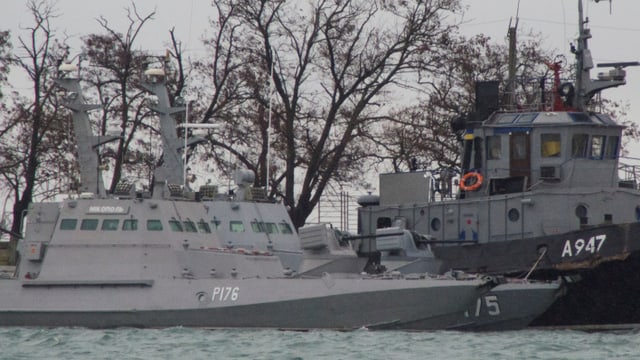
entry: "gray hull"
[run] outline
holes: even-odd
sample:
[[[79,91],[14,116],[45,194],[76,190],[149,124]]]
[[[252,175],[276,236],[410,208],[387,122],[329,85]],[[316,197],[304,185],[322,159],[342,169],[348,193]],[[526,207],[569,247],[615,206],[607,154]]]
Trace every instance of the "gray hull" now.
[[[9,280],[0,281],[0,296],[3,306],[0,316],[0,326],[79,326],[93,328],[134,327],[166,327],[177,326],[225,328],[230,327],[296,329],[326,328],[330,329],[381,328],[426,330],[450,328],[457,325],[451,321],[462,312],[488,288],[478,281],[421,280],[335,279],[328,276],[320,279],[289,279],[193,280],[177,279],[120,283],[75,282],[61,283]]]
[[[457,329],[461,330],[482,331],[494,331],[517,330],[527,327],[536,318],[545,312],[563,293],[564,286],[559,282],[552,283],[510,283],[499,285],[486,294],[479,297],[458,322],[462,323],[465,319],[472,322]]]
[[[547,282],[532,282],[507,278],[499,285],[477,299],[464,314],[458,314],[458,319],[452,322],[459,323],[458,330],[484,331],[497,331],[522,329],[527,326],[536,318],[545,312],[564,292],[565,287],[561,281]],[[376,239],[376,246],[384,250],[382,263],[387,269],[402,273],[437,273],[442,266],[441,259],[434,258],[429,247],[417,247],[410,232],[395,227],[379,231],[380,234],[397,234]]]

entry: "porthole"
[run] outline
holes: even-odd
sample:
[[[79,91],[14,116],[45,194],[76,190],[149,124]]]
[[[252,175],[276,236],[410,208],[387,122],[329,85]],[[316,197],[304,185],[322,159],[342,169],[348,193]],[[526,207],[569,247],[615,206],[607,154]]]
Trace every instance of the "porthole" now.
[[[581,205],[576,206],[575,211],[575,215],[579,218],[586,218],[588,214],[587,208],[585,205],[579,204]]]
[[[508,217],[510,221],[515,222],[519,220],[520,216],[518,209],[512,208],[508,211]]]
[[[439,231],[441,228],[441,220],[438,218],[433,218],[431,221],[431,229],[434,231]]]
[[[197,293],[196,294],[196,298],[198,302],[204,303],[208,302],[209,298],[209,295],[205,292],[199,292]]]

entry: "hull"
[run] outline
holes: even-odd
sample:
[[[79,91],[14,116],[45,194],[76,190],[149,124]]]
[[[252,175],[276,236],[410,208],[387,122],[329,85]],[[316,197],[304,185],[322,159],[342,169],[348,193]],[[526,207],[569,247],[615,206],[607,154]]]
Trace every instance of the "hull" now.
[[[640,232],[640,224],[631,224],[595,226],[586,229],[558,235],[463,246],[436,246],[432,248],[436,256],[444,262],[443,267],[463,269],[467,271],[482,271],[523,276],[533,269],[530,278],[548,280],[562,276],[569,280],[566,295],[559,299],[543,314],[533,321],[532,325],[543,326],[617,324],[640,322],[640,304],[637,300],[637,295],[640,291],[640,240],[634,236]]]
[[[564,287],[560,282],[548,283],[528,283],[510,283],[499,285],[491,291],[477,299],[464,315],[466,319],[474,319],[473,323],[460,328],[460,330],[481,331],[501,331],[522,329],[530,325],[533,321],[547,310],[564,292]]]
[[[317,279],[171,280],[164,280],[103,284],[92,282],[61,283],[9,280],[0,281],[0,303],[4,304],[0,316],[0,326],[78,326],[92,328],[135,327],[170,327],[174,326],[228,328],[238,327],[246,328],[310,329],[319,328],[348,330],[364,327],[371,328],[429,330],[455,327],[453,314],[463,312],[475,298],[488,290],[488,286],[478,281],[423,280],[337,279],[327,276]]]
[[[560,297],[564,294],[565,287],[563,281],[543,282],[533,282],[505,279],[505,283],[500,284],[487,293],[478,298],[464,313],[457,314],[458,319],[452,321],[458,324],[456,330],[475,331],[497,331],[516,330],[524,328],[543,313]],[[435,272],[434,266],[441,265],[431,257],[426,259],[403,261],[386,261],[382,263],[390,269],[405,273],[418,272]],[[403,270],[412,270],[407,272]]]

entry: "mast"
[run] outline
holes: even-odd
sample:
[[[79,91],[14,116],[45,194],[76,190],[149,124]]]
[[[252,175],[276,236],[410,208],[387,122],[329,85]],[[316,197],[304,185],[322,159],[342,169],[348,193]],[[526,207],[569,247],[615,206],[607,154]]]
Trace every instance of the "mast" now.
[[[160,116],[160,132],[162,141],[163,159],[163,164],[154,170],[153,198],[160,199],[170,196],[176,196],[184,191],[190,191],[187,180],[186,182],[183,175],[185,170],[183,162],[180,155],[186,157],[186,151],[191,146],[204,140],[198,137],[190,137],[183,142],[178,138],[176,130],[176,121],[171,115],[175,113],[184,112],[187,108],[180,103],[179,106],[171,106],[168,92],[166,87],[165,78],[165,74],[163,69],[150,69],[145,72],[145,81],[140,85],[145,89],[156,96],[158,102],[149,108]],[[184,125],[185,137],[188,131],[188,127]],[[167,193],[165,186],[169,188]]]
[[[68,92],[63,105],[72,111],[73,127],[76,138],[80,176],[80,186],[78,190],[81,193],[93,193],[100,198],[104,198],[107,196],[102,177],[98,150],[99,146],[112,141],[117,140],[120,136],[93,136],[88,114],[89,111],[100,108],[99,104],[87,104],[83,96],[79,77],[73,77],[72,72],[79,72],[79,67],[69,63],[64,63],[59,68],[61,76],[54,81]]]
[[[508,33],[509,46],[508,69],[507,98],[507,103],[509,107],[515,107],[516,98],[515,93],[516,90],[515,85],[516,70],[517,58],[517,33],[518,19],[516,17],[515,26],[509,26]]]
[[[594,95],[604,89],[618,86],[626,84],[625,78],[626,73],[623,69],[627,66],[635,66],[640,65],[638,62],[626,62],[598,64],[598,67],[614,67],[608,73],[598,73],[598,79],[592,80],[590,76],[590,71],[594,66],[592,56],[588,45],[588,41],[592,36],[589,28],[584,27],[588,23],[588,19],[584,19],[582,0],[578,0],[579,26],[579,36],[577,40],[577,48],[572,45],[571,51],[575,54],[576,60],[576,73],[575,90],[572,101],[572,107],[580,111],[585,111],[588,103]]]

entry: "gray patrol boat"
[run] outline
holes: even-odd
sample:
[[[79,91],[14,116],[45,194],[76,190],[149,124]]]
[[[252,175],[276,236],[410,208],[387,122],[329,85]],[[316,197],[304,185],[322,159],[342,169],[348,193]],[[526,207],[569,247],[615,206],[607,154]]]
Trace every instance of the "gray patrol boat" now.
[[[381,271],[394,274],[435,274],[442,271],[443,262],[435,258],[430,248],[427,237],[406,229],[400,220],[392,227],[377,229],[375,236],[352,236],[333,228],[328,224],[309,225],[298,229],[304,254],[300,270],[303,275],[317,276],[323,273],[356,273],[364,271],[376,273]],[[531,281],[525,278],[496,277],[497,286],[476,299],[465,312],[456,314],[454,329],[468,331],[494,331],[517,330],[524,328],[549,308],[556,300],[564,294],[564,284],[561,280],[553,281]],[[359,256],[354,249],[359,247],[361,241],[373,241],[380,256],[377,262],[377,268],[371,268],[373,261],[365,256]],[[446,275],[456,278],[464,278],[469,275],[464,272],[450,271]]]
[[[73,67],[66,64],[60,70],[67,74],[57,81],[68,92],[67,107],[71,109],[77,141],[81,176],[81,193],[62,202],[33,203],[25,220],[24,237],[18,244],[19,260],[14,273],[0,277],[0,326],[80,326],[93,328],[190,326],[199,327],[249,327],[291,329],[327,328],[332,329],[445,329],[455,327],[458,316],[494,285],[491,279],[481,278],[458,280],[439,276],[390,274],[330,273],[303,276],[295,271],[302,261],[293,249],[300,248],[300,241],[282,204],[270,201],[251,189],[252,175],[241,171],[237,177],[238,188],[234,195],[219,194],[214,186],[205,186],[197,193],[179,185],[183,168],[178,153],[187,149],[177,138],[175,122],[170,114],[184,110],[170,105],[161,69],[148,70],[145,86],[158,100],[152,109],[160,115],[165,164],[156,170],[154,189],[150,194],[136,192],[132,185],[123,182],[113,194],[106,193],[100,174],[96,146],[112,139],[92,136],[87,112],[95,107],[86,103]],[[198,139],[185,140],[188,146]]]
[[[568,280],[566,295],[555,302],[533,325],[587,325],[640,323],[640,240],[640,196],[637,167],[620,163],[620,147],[624,128],[606,114],[595,111],[594,100],[602,90],[625,84],[625,67],[639,65],[635,62],[597,64],[604,69],[594,80],[589,76],[594,64],[587,43],[592,35],[583,16],[582,1],[578,1],[579,36],[572,50],[576,60],[576,80],[564,82],[560,79],[560,63],[550,64],[555,73],[552,90],[541,83],[539,102],[530,107],[509,107],[502,103],[497,81],[476,85],[476,111],[465,118],[452,121],[452,128],[459,134],[462,160],[459,169],[380,174],[380,195],[361,197],[359,212],[359,232],[371,236],[400,222],[404,229],[420,234],[441,263],[439,273],[455,269],[549,280],[560,276]],[[364,251],[376,252],[374,244],[363,243]]]

